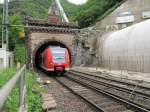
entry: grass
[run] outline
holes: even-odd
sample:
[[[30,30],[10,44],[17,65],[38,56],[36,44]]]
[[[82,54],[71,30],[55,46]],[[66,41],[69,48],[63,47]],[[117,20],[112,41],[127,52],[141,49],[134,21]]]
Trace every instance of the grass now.
[[[16,69],[14,68],[10,68],[12,69],[8,69],[4,70],[1,74],[0,72],[0,87],[1,87],[10,79],[11,79],[12,76],[16,73]]]
[[[127,0],[122,0],[122,1],[118,3],[108,10],[102,15],[97,19],[95,23],[99,21],[101,21],[115,10],[125,2]]]
[[[29,70],[26,77],[27,81],[26,82],[27,86],[26,84],[27,88],[27,100],[28,108],[28,112],[42,112],[42,98],[40,94],[43,90],[42,89],[36,81],[36,75],[34,74],[30,71]]]
[[[26,90],[27,88],[26,96],[26,100],[28,112],[42,112],[42,98],[40,94],[40,93],[42,90],[38,83],[36,81],[36,75],[34,75],[31,71],[27,71],[26,78]],[[19,88],[18,84],[19,86],[18,82],[16,86],[13,90],[8,98],[8,99],[5,104],[3,110],[3,112],[18,112],[19,102]],[[16,72],[16,69],[8,69],[6,70],[1,73],[0,74],[0,84],[1,88]]]

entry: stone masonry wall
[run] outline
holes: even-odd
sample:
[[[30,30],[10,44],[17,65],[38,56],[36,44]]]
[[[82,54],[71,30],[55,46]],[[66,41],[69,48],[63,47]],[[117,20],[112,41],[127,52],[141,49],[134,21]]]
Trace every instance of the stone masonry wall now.
[[[50,41],[54,41],[59,42],[63,44],[70,50],[72,61],[74,61],[74,58],[76,54],[75,54],[76,52],[75,51],[76,47],[74,41],[75,43],[74,36],[75,35],[69,34],[59,34],[53,33],[55,34],[51,33],[44,33],[36,32],[32,32],[30,35],[30,43],[29,41],[30,45],[29,47],[30,49],[31,58],[30,62],[32,63],[36,52],[36,50],[38,50],[41,45]]]

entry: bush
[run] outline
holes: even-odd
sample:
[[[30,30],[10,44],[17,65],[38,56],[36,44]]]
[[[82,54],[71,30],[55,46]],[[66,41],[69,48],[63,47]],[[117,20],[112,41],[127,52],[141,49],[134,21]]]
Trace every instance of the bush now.
[[[16,73],[16,69],[14,68],[9,68],[11,69],[6,69],[1,73],[0,74],[0,87],[2,87],[7,81],[11,79],[14,74]]]
[[[17,45],[16,46],[14,50],[15,60],[15,62],[25,63],[26,61],[26,50],[24,45],[23,44],[19,44]]]

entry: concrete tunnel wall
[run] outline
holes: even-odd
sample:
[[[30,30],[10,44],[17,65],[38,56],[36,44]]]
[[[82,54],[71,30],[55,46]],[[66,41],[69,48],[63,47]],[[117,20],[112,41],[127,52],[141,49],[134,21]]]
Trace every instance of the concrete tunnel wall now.
[[[145,21],[132,26],[119,31],[118,31],[105,35],[101,38],[100,38],[98,43],[101,44],[99,48],[99,56],[101,61],[101,65],[104,67],[110,68],[113,69],[125,70],[141,72],[146,72],[150,73],[150,31],[150,20],[147,20]]]

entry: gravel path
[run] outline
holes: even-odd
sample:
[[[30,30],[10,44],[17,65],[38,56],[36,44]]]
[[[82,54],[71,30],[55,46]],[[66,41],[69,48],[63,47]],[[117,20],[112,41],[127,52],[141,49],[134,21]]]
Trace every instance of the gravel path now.
[[[50,84],[44,87],[46,91],[46,92],[51,93],[56,101],[57,105],[57,106],[54,110],[48,111],[51,112],[94,112],[84,101],[75,95],[73,94],[69,91],[56,81],[55,80],[54,78],[50,77],[41,77],[42,80],[50,80],[51,82]]]

